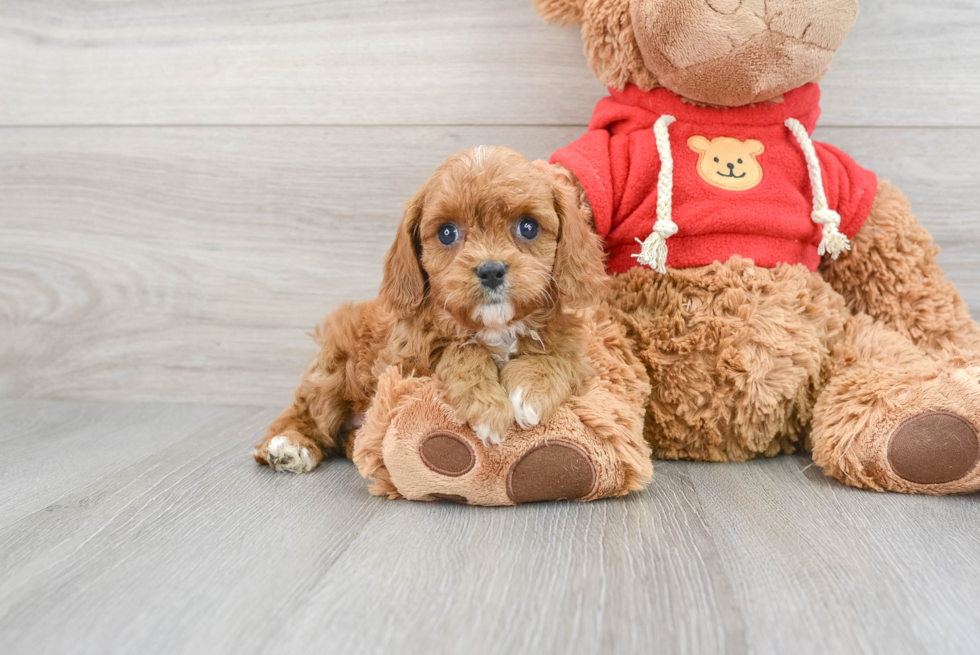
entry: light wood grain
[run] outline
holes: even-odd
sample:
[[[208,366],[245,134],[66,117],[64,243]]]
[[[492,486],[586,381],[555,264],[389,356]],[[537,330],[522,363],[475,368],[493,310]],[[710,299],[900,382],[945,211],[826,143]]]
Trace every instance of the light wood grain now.
[[[530,0],[422,0],[337,0],[301,4],[286,0],[221,0],[163,5],[145,0],[122,3],[6,0],[0,3],[0,125],[205,124],[578,124],[586,121],[603,90],[586,65],[577,28],[548,27],[535,15]],[[825,125],[898,125],[977,126],[980,95],[976,71],[980,69],[980,4],[975,0],[863,0],[860,20],[825,81]]]
[[[350,462],[335,461],[307,476],[277,474],[252,462],[246,452],[275,411],[199,407],[196,421],[177,421],[172,406],[43,403],[31,408],[52,418],[32,436],[78,443],[92,430],[107,434],[129,430],[137,414],[148,432],[171,429],[168,446],[113,471],[92,469],[90,477],[0,529],[0,652],[12,655],[58,653],[267,653],[271,652],[420,653],[774,653],[973,653],[980,634],[980,541],[976,537],[980,499],[883,495],[849,489],[825,478],[802,457],[741,464],[658,463],[652,488],[624,499],[585,504],[555,503],[492,509],[371,498]],[[46,475],[38,480],[0,478],[0,498],[17,486],[44,491]],[[0,426],[18,421],[25,408],[0,402]],[[30,452],[11,454],[9,467],[31,465]]]
[[[47,506],[49,511],[56,511],[50,504],[56,499],[154,455],[193,432],[223,429],[229,423],[254,414],[256,410],[245,408],[220,408],[187,404],[150,408],[140,405],[125,405],[112,408],[111,420],[107,421],[105,407],[83,403],[51,403],[35,400],[15,402],[0,400],[0,446],[3,452],[0,464],[0,528]]]
[[[0,130],[0,277],[0,394],[12,397],[193,401],[241,404],[285,404],[314,346],[305,333],[341,302],[374,297],[380,279],[382,258],[393,236],[403,202],[448,154],[479,143],[509,144],[533,157],[544,156],[580,135],[584,127],[397,128],[77,128]],[[980,229],[973,172],[949,153],[980,151],[980,129],[876,130],[823,128],[817,136],[843,147],[859,161],[900,185],[943,249],[941,261],[976,313],[980,308],[980,280],[976,275]]]
[[[688,473],[699,498],[707,530],[714,536],[727,575],[734,580],[734,595],[745,613],[747,638],[761,652],[843,652],[974,653],[980,631],[980,603],[970,600],[980,587],[980,572],[974,564],[979,546],[974,516],[980,511],[980,497],[933,498],[871,493],[849,488],[825,477],[806,457],[747,463],[745,467],[692,464]]]

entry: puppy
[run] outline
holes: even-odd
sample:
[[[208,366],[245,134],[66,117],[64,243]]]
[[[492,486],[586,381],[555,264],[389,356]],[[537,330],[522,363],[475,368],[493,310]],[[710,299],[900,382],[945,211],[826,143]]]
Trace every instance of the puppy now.
[[[593,373],[585,358],[585,313],[577,310],[597,302],[606,279],[601,246],[580,206],[575,184],[566,170],[530,160],[503,147],[481,147],[460,152],[443,163],[408,203],[395,240],[386,256],[379,298],[341,307],[328,317],[315,335],[321,351],[304,373],[293,402],[271,426],[265,439],[252,453],[257,461],[279,469],[296,472],[312,470],[323,458],[341,450],[376,389],[377,377],[389,366],[438,379],[459,420],[468,423],[485,444],[498,444],[515,422],[524,429],[548,421],[557,408]]]

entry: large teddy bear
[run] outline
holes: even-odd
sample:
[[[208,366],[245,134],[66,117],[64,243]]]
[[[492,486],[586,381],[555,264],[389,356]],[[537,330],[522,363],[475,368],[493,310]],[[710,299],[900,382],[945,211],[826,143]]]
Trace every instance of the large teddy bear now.
[[[587,134],[551,158],[577,176],[608,254],[607,269],[615,275],[612,302],[652,380],[644,434],[656,457],[731,462],[793,451],[805,436],[816,463],[845,484],[868,489],[935,494],[967,492],[979,489],[980,331],[956,289],[943,278],[932,241],[897,188],[860,167],[841,150],[810,140],[820,111],[818,83],[857,17],[858,0],[536,0],[539,13],[550,22],[580,23],[590,66],[611,92],[597,104]]]
[[[515,427],[500,446],[485,446],[444,400],[437,380],[389,369],[352,409],[367,416],[351,426],[345,448],[378,494],[422,500],[446,499],[490,505],[562,498],[585,500],[620,495],[643,486],[651,476],[648,457],[736,462],[808,448],[824,471],[846,484],[867,489],[936,495],[980,490],[980,329],[936,263],[937,249],[898,189],[863,169],[839,149],[810,140],[820,111],[818,82],[857,17],[858,0],[536,0],[537,11],[548,21],[580,24],[590,67],[611,90],[598,104],[586,134],[551,157],[556,175],[567,177],[586,217],[605,243],[611,291],[598,316],[589,352],[598,376],[547,423],[525,430]]]

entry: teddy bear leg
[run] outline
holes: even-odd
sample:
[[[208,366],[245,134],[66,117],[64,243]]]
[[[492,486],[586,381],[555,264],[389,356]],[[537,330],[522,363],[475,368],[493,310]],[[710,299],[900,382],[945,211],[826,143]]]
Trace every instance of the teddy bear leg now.
[[[585,501],[624,494],[643,487],[652,475],[649,451],[641,436],[642,419],[635,411],[621,420],[607,409],[599,413],[602,401],[617,401],[601,397],[605,390],[595,387],[595,394],[585,393],[562,406],[548,424],[524,430],[514,427],[500,445],[485,445],[468,426],[457,421],[451,407],[445,403],[439,384],[428,378],[403,378],[391,369],[380,377],[377,394],[354,441],[353,458],[361,473],[372,480],[371,493],[424,501],[445,500],[478,505],[513,505],[537,501],[562,499]]]
[[[843,340],[832,348],[831,367],[835,372],[816,403],[810,438],[814,462],[845,484],[871,490],[940,495],[980,491],[980,362],[942,355],[932,355],[916,347],[910,340],[867,316],[858,314],[849,320]]]
[[[936,258],[938,250],[929,234],[913,214],[909,203],[899,189],[887,181],[881,181],[870,216],[852,241],[850,250],[835,260],[826,257],[821,267],[822,276],[844,297],[851,311],[865,313],[907,337],[929,353],[951,350],[980,353],[980,327],[970,316],[968,307],[953,284],[946,280]]]

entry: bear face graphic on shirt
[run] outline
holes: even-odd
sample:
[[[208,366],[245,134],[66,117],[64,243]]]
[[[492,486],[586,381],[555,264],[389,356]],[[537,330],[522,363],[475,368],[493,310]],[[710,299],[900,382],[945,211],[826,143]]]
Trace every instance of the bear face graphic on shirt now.
[[[763,180],[763,169],[756,158],[765,151],[765,147],[760,141],[753,139],[742,141],[729,137],[718,137],[710,140],[702,135],[694,135],[688,141],[689,148],[699,154],[697,169],[701,178],[714,186],[729,190],[738,191],[748,190],[758,185]]]

